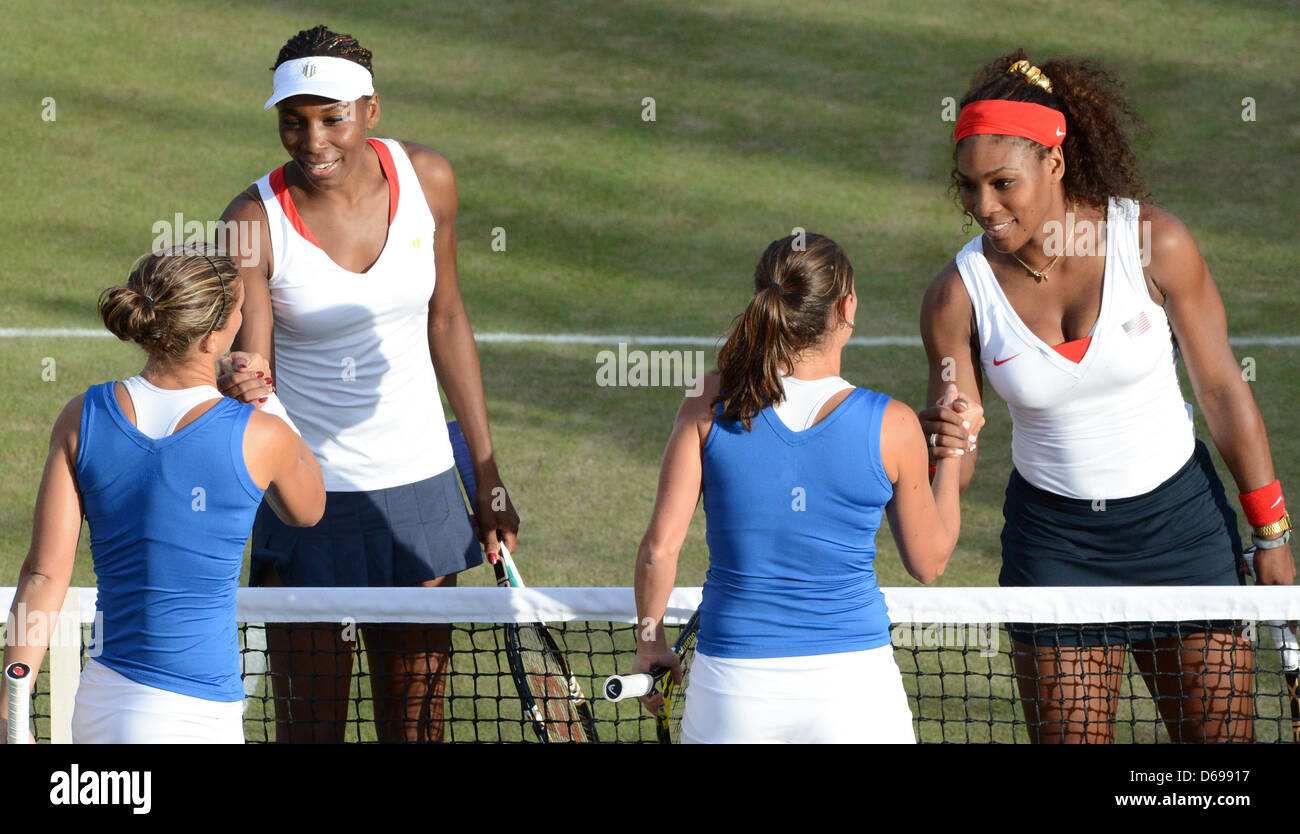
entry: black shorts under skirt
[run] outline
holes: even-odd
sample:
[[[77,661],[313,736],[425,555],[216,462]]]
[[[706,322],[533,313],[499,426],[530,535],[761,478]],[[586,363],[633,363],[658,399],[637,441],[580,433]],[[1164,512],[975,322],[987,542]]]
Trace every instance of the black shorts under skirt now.
[[[328,492],[324,516],[318,524],[307,529],[285,525],[264,501],[258,511],[253,529],[250,586],[259,586],[268,567],[274,567],[284,585],[295,587],[386,587],[411,586],[476,566],[483,561],[482,550],[471,526],[454,467],[431,478],[410,484],[366,492]]]
[[[1003,564],[999,579],[1001,586],[1241,585],[1237,567],[1242,551],[1236,517],[1215,470],[1208,448],[1198,439],[1193,455],[1179,471],[1147,494],[1102,502],[1064,497],[1033,487],[1013,468],[1004,502]],[[1144,643],[1222,628],[1231,628],[1232,623],[1192,621],[1175,624],[1130,623],[1059,626],[1007,624],[1014,639],[1035,645],[1092,646]]]

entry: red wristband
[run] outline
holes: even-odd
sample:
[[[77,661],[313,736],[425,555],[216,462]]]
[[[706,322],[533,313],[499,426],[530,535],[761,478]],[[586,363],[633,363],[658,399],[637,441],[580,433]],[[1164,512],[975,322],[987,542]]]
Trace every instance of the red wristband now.
[[[1238,495],[1249,524],[1253,527],[1261,527],[1272,523],[1282,518],[1286,513],[1280,482],[1276,480],[1269,485]]]
[[[929,474],[931,481],[937,472],[937,464],[929,464]]]

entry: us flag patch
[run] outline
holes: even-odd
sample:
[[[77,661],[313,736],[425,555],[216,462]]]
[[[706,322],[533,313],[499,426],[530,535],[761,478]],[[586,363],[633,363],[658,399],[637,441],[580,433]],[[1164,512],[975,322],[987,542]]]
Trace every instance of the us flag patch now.
[[[1150,323],[1146,313],[1142,312],[1136,317],[1127,322],[1122,325],[1123,329],[1130,338],[1135,338],[1150,330]]]

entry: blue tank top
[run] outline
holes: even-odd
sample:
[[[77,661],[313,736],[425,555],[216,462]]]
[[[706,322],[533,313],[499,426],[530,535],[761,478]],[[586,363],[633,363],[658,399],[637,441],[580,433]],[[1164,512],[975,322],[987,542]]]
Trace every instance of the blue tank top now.
[[[167,437],[152,440],[129,422],[116,401],[113,381],[87,389],[82,410],[76,472],[90,534],[90,547],[98,583],[97,608],[103,619],[94,636],[100,662],[136,683],[214,701],[242,700],[235,602],[244,549],[263,491],[251,478],[244,463],[243,436],[254,407],[225,398],[188,426]]]
[[[888,396],[858,387],[822,421],[802,432],[792,432],[769,407],[756,416],[748,433],[740,423],[715,419],[703,450],[703,493],[710,563],[703,591],[698,648],[706,655],[735,658],[791,657],[866,650],[890,644],[889,616],[874,574],[875,539],[882,511],[894,493],[880,460],[880,432]]]

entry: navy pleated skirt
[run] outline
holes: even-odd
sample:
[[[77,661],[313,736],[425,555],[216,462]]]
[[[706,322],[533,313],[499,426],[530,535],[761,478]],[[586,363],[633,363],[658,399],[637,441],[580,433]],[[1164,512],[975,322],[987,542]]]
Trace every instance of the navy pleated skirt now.
[[[1239,585],[1238,563],[1242,550],[1236,515],[1228,501],[1207,447],[1197,440],[1193,454],[1178,472],[1147,494],[1102,502],[1063,497],[1034,487],[1013,469],[1004,502],[1003,563],[999,579],[1001,586]],[[1200,621],[1179,624],[1122,624],[1049,628],[1012,624],[1007,626],[1016,640],[1037,645],[1090,646],[1153,641],[1232,625]]]
[[[366,492],[328,492],[324,516],[318,524],[307,529],[284,525],[264,500],[257,514],[252,535],[250,585],[259,586],[268,567],[274,567],[284,585],[298,587],[383,587],[410,586],[475,567],[483,561],[482,551],[471,526],[454,467],[441,474],[417,483]]]

